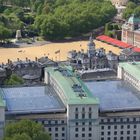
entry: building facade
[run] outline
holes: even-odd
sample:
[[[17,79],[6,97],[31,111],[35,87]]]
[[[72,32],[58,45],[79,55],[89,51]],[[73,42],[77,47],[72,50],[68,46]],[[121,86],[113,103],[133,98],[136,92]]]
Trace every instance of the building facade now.
[[[134,16],[136,15],[132,15],[129,19],[124,25],[123,23],[122,30],[122,41],[127,43],[133,46],[140,47],[140,19],[136,17]]]
[[[119,81],[118,80],[113,82],[106,81],[102,82],[93,82],[84,83],[73,73],[69,67],[49,67],[45,69],[45,80],[46,86],[40,87],[25,87],[5,88],[1,88],[0,91],[1,98],[0,103],[0,135],[2,136],[3,132],[4,124],[14,120],[29,119],[33,120],[44,125],[45,129],[51,136],[52,140],[140,140],[140,103],[139,92],[137,92],[137,97],[133,89],[130,89]],[[128,69],[127,74],[130,78],[134,77],[138,80],[139,74],[136,69],[140,67],[138,65],[131,64],[132,66],[123,63],[119,65],[118,70],[118,77],[127,83],[128,81],[133,87],[136,83],[129,82],[128,76],[126,77],[125,71]],[[137,77],[134,76],[133,70],[136,72]],[[6,110],[4,106],[5,101]],[[135,67],[134,69],[131,67]]]

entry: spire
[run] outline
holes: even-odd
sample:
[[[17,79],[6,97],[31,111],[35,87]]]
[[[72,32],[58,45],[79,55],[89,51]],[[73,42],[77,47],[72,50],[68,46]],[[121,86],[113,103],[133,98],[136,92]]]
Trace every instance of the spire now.
[[[95,44],[93,40],[93,37],[92,32],[89,38],[88,49],[89,50],[95,50]]]

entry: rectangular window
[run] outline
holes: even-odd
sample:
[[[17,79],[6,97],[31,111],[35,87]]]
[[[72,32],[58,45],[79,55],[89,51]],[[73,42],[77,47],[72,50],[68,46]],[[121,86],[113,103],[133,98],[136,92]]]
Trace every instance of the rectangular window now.
[[[78,114],[76,112],[75,117],[75,119],[78,119]]]
[[[117,135],[117,131],[114,131],[114,135]]]
[[[85,131],[85,128],[82,128],[82,131]]]
[[[127,131],[127,134],[130,134],[130,131]]]
[[[101,126],[101,129],[104,130],[104,126]]]
[[[58,133],[55,133],[55,137],[58,137]]]
[[[89,119],[93,118],[92,117],[92,114],[90,112],[89,114]]]
[[[78,134],[75,134],[76,139],[78,136]]]
[[[64,124],[64,120],[62,120],[61,123]]]
[[[122,134],[120,135],[123,135],[123,131],[119,132]]]
[[[107,140],[111,140],[110,136],[109,138],[108,136]]]
[[[58,131],[58,128],[56,126],[55,131]]]
[[[117,137],[114,137],[114,140],[117,140]]]
[[[76,122],[75,124],[77,127],[78,123],[78,122]]]
[[[123,137],[120,137],[120,140],[123,140]]]
[[[121,129],[125,128],[123,127],[125,126],[121,125]]]
[[[117,126],[115,124],[114,129],[117,129]]]
[[[66,128],[62,127],[62,131],[66,130],[64,129]]]
[[[47,129],[50,131],[51,131],[51,128]]]
[[[136,140],[136,136],[135,137],[134,135],[133,140]]]
[[[78,132],[78,128],[75,128],[75,131]]]
[[[90,133],[87,135],[90,137],[92,137],[92,134]]]
[[[82,134],[82,137],[85,137],[85,134]]]
[[[89,131],[92,131],[92,129],[93,128],[89,127]]]
[[[136,134],[136,130],[132,132],[134,133],[132,134]]]
[[[127,129],[130,129],[130,125],[127,125]]]
[[[92,110],[90,106],[89,108],[89,112],[93,111]]]
[[[101,135],[104,135],[104,132],[101,132]]]
[[[62,133],[62,137],[66,136],[64,135],[66,134]]]
[[[130,137],[127,137],[127,140],[130,140]]]
[[[89,125],[92,125],[92,122],[89,122]]]
[[[85,115],[86,114],[82,113],[82,119],[85,119]]]
[[[137,127],[137,125],[134,125],[135,130]]]
[[[108,129],[111,129],[111,126],[108,126]]]
[[[111,133],[109,130],[107,134],[110,135]]]

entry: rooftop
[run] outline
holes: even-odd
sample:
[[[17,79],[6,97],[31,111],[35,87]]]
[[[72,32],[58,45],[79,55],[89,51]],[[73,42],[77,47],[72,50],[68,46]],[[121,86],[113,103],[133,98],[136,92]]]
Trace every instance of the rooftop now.
[[[100,105],[100,111],[102,112],[106,112],[123,111],[140,110],[140,93],[128,85],[128,84],[123,81],[102,81],[100,82],[94,81],[90,82],[87,82],[85,83],[91,91],[98,99],[99,97]]]
[[[18,114],[35,113],[39,113],[56,112],[63,112],[65,111],[65,107],[64,106],[60,100],[50,88],[46,86],[42,86],[38,87],[25,87],[7,88],[3,88],[0,90],[4,100],[5,100],[6,104],[7,114]]]
[[[46,69],[57,83],[61,90],[62,90],[65,97],[65,98],[64,102],[68,104],[99,104],[98,99],[93,96],[93,95],[82,81],[74,75],[70,69],[58,68],[58,69],[50,67],[51,68],[46,68]]]
[[[123,69],[129,73],[137,79],[140,80],[140,62],[123,62],[125,63],[120,63],[119,66],[123,68]]]

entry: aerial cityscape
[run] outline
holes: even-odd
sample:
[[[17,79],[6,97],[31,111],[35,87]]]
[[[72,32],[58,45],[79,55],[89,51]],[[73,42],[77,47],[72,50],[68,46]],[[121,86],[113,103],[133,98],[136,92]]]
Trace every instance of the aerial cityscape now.
[[[0,140],[140,140],[140,0],[23,0],[0,0]]]

